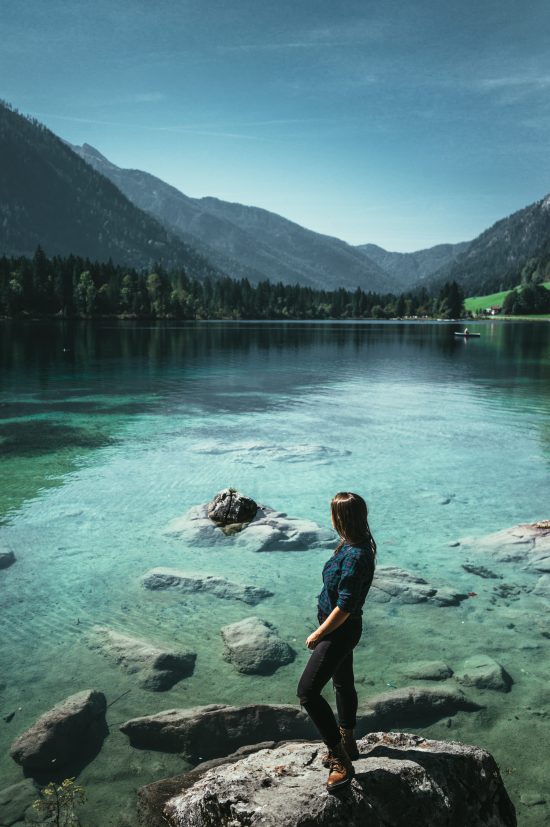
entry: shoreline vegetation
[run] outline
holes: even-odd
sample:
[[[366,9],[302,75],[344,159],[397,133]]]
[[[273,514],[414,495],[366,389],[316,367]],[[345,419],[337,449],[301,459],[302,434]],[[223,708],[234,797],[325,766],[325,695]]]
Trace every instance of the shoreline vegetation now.
[[[247,280],[190,278],[183,269],[167,272],[161,267],[154,268],[153,272],[142,272],[109,262],[101,263],[75,256],[48,258],[39,246],[33,257],[0,257],[0,320],[96,320],[233,321],[289,320],[468,321],[475,319],[550,319],[550,309],[545,306],[546,294],[550,306],[550,289],[545,285],[527,285],[508,292],[519,301],[505,301],[502,314],[476,313],[471,309],[485,297],[465,299],[464,291],[456,281],[447,282],[432,296],[425,286],[400,294],[338,288],[330,291],[302,285],[291,285],[266,281],[252,284]],[[531,309],[525,299],[531,290],[536,300]]]

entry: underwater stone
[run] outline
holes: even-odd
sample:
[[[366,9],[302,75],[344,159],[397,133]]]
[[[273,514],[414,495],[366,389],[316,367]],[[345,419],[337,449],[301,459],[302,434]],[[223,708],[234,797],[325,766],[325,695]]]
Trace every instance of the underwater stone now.
[[[445,662],[435,660],[433,661],[418,661],[404,664],[399,667],[400,674],[409,679],[416,680],[431,680],[436,681],[448,679],[453,675],[453,671]]]
[[[409,827],[416,825],[442,827],[516,827],[516,816],[494,759],[486,750],[456,742],[432,741],[412,734],[376,732],[358,741],[360,758],[354,763],[356,774],[349,787],[340,795],[330,795],[325,791],[326,771],[319,760],[325,746],[319,743],[287,742],[261,748],[244,756],[230,756],[224,761],[202,764],[189,773],[142,788],[139,793],[141,819],[151,827],[169,822],[174,827],[196,827],[203,824],[230,824],[235,827],[296,827],[306,824],[312,827]]]
[[[188,545],[203,548],[222,545],[227,548],[243,548],[258,552],[283,551],[303,551],[313,548],[335,547],[336,541],[335,532],[323,529],[311,520],[291,517],[266,506],[259,506],[255,517],[238,532],[227,534],[208,517],[208,506],[204,504],[192,507],[186,514],[170,522],[166,530],[167,534],[176,535]]]
[[[466,563],[462,564],[462,568],[467,572],[475,575],[485,579],[502,579],[502,576],[495,573],[483,566]]]
[[[169,650],[150,642],[134,638],[104,627],[95,627],[92,631],[93,636],[90,641],[90,648],[99,649],[115,663],[129,673],[138,675],[141,688],[153,691],[166,691],[183,678],[188,677],[193,673],[197,653],[187,650]]]
[[[436,587],[427,583],[425,579],[395,566],[378,566],[376,571],[371,589],[369,594],[369,598],[382,603],[392,600],[398,603],[411,604],[428,602],[435,605],[444,606],[457,605],[463,600],[467,599],[468,595],[446,587]]]
[[[480,705],[470,700],[461,690],[442,686],[435,687],[417,686],[410,686],[385,692],[371,698],[365,706],[360,707],[357,717],[357,731],[361,733],[370,732],[391,727],[424,726],[460,711],[475,711],[481,709]]]
[[[513,682],[510,676],[499,663],[487,655],[476,655],[467,659],[464,663],[463,669],[455,673],[455,679],[464,685],[474,687],[478,689],[489,689],[502,692],[509,692]]]
[[[16,560],[15,556],[13,551],[2,548],[0,548],[0,569],[5,569],[12,565]]]
[[[316,737],[316,730],[308,715],[297,705],[264,705],[260,704],[238,707],[221,704],[184,709],[173,709],[129,720],[119,728],[128,737],[131,745],[138,748],[174,753],[181,753],[190,761],[224,756],[245,745],[267,741]]]
[[[238,671],[247,674],[270,675],[280,667],[293,661],[295,657],[295,652],[288,644],[280,638],[272,624],[253,616],[228,625],[221,628],[221,634],[226,647],[224,658],[235,666]]]
[[[67,698],[42,715],[37,721],[14,741],[10,749],[10,756],[27,770],[51,770],[62,766],[78,756],[85,748],[88,742],[95,740],[104,733],[105,723],[106,699],[103,693],[93,690],[84,690]]]
[[[487,535],[478,538],[474,537],[464,538],[461,542],[462,546],[467,548],[471,547],[488,555],[501,562],[514,562],[523,563],[527,569],[538,571],[550,571],[550,521],[539,521],[538,523],[528,524],[522,524]]]
[[[191,594],[206,592],[222,599],[235,599],[254,606],[264,598],[272,596],[273,592],[266,589],[250,585],[245,585],[231,581],[219,576],[193,573],[175,569],[160,567],[147,571],[143,578],[143,584],[145,588],[156,591],[168,589],[175,589]]]
[[[28,823],[25,821],[27,811],[38,797],[38,789],[30,778],[19,782],[4,788],[0,790],[0,827],[8,827],[17,823]]]

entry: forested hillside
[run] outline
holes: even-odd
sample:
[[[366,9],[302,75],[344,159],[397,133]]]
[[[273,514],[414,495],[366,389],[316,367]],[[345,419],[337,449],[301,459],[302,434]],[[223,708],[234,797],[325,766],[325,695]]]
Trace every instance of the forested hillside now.
[[[463,286],[467,295],[481,295],[512,288],[520,282],[544,281],[550,279],[550,194],[547,197],[499,221],[472,241],[465,252],[461,253],[455,261],[442,268],[428,280],[435,289],[446,281],[455,280]]]
[[[461,315],[464,295],[456,284],[445,285],[437,297],[431,298],[425,289],[400,296],[355,290],[324,291],[298,285],[264,282],[252,286],[248,279],[234,280],[227,277],[198,279],[190,278],[184,270],[166,271],[160,268],[150,271],[140,271],[108,263],[100,263],[74,256],[47,258],[40,247],[33,257],[0,257],[0,316],[11,318],[37,318],[47,316],[66,318],[91,318],[113,316],[122,318],[183,319],[331,319],[371,318],[380,319],[418,315],[423,316],[435,315],[450,318]]]
[[[217,272],[206,259],[166,231],[158,222],[136,207],[110,182],[85,163],[62,141],[38,122],[24,117],[5,104],[0,102],[0,255],[32,255],[39,244],[49,254],[77,255],[139,267],[148,267],[157,261],[167,267],[183,267],[196,277],[215,276]]]

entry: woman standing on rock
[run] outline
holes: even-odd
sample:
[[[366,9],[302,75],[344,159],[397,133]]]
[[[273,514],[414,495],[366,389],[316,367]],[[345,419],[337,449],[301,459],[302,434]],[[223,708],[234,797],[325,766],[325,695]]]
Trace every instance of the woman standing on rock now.
[[[359,757],[354,732],[358,702],[354,684],[353,651],[362,634],[362,608],[373,579],[376,554],[376,544],[369,527],[367,504],[361,496],[348,492],[337,493],[331,503],[332,522],[341,539],[331,558],[325,563],[322,574],[324,587],[318,597],[318,627],[306,640],[307,647],[313,651],[299,682],[297,693],[301,703],[318,729],[328,749],[322,760],[330,770],[326,786],[329,793],[349,784],[354,774],[352,761]],[[330,706],[320,693],[331,677],[336,695],[338,723]]]

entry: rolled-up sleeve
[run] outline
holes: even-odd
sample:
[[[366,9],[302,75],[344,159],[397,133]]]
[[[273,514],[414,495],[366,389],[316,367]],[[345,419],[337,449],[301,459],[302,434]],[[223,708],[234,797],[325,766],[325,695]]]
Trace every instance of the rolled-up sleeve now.
[[[363,556],[352,552],[347,554],[342,564],[340,579],[338,585],[338,598],[336,604],[341,610],[351,613],[357,610],[360,606],[364,585],[367,575],[367,567]]]

